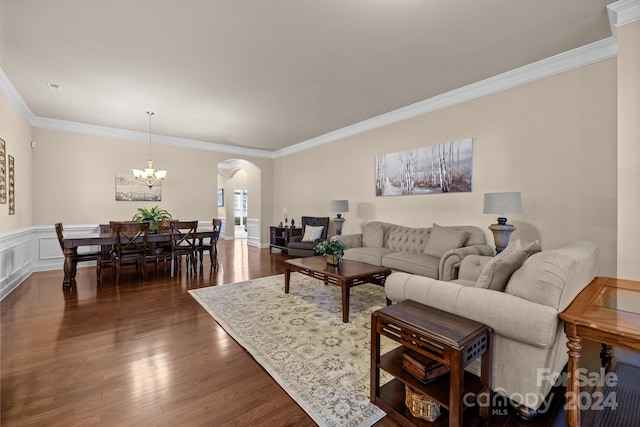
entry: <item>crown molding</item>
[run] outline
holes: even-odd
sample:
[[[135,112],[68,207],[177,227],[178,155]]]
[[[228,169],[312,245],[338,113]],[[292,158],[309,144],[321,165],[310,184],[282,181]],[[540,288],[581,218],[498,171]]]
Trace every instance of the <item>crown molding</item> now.
[[[35,128],[54,130],[110,138],[120,139],[146,143],[149,143],[149,133],[87,124],[62,120],[39,117],[34,117],[30,123]],[[239,147],[196,140],[156,134],[152,134],[154,144],[196,149],[219,152],[236,155],[257,157],[262,158],[273,158],[273,153],[269,151]]]
[[[234,155],[273,159],[286,156],[351,136],[452,106],[481,97],[590,64],[615,57],[617,53],[617,42],[614,37],[610,37],[492,77],[366,120],[348,126],[284,148],[276,151],[271,151],[247,148],[154,134],[154,142],[158,144],[226,153]],[[0,67],[0,87],[14,105],[32,127],[142,142],[148,142],[149,133],[140,132],[40,117],[34,115]],[[640,0],[623,0],[610,5],[610,19],[619,27],[624,22],[632,22],[640,17]]]
[[[7,98],[23,117],[25,120],[31,124],[35,116],[34,114],[25,102],[19,93],[2,68],[0,66],[0,88]]]
[[[520,85],[617,56],[617,41],[611,37],[542,60],[492,77],[410,105],[337,130],[279,150],[275,152],[275,158],[289,155],[344,138],[455,105]]]
[[[617,28],[624,25],[640,20],[640,0],[621,0],[607,6],[607,10],[612,33],[613,37],[617,37]]]

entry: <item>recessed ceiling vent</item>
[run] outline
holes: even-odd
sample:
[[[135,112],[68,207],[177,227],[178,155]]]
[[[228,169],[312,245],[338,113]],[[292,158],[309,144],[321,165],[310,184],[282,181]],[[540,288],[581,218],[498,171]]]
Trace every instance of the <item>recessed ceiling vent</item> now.
[[[51,90],[57,92],[62,92],[62,87],[60,84],[49,82],[47,82],[47,87]]]

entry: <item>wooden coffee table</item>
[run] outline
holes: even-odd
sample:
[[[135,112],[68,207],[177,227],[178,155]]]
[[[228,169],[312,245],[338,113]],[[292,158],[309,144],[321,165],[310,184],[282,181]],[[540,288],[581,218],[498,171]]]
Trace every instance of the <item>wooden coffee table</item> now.
[[[579,360],[582,348],[580,343],[583,338],[602,343],[603,349],[601,356],[603,365],[607,364],[612,355],[611,345],[632,351],[640,352],[640,282],[604,277],[598,277],[584,289],[560,316],[564,323],[564,329],[568,340],[567,344],[569,357],[565,420],[567,425],[571,427],[581,426],[579,402],[581,402],[579,370]]]
[[[371,283],[383,285],[386,278],[391,272],[389,268],[375,266],[370,264],[349,260],[344,260],[337,266],[328,265],[323,255],[312,257],[291,259],[285,260],[285,293],[289,293],[290,279],[291,272],[297,272],[323,281],[325,285],[330,284],[342,287],[342,303],[343,323],[349,322],[349,308],[350,288],[359,285],[366,283]]]

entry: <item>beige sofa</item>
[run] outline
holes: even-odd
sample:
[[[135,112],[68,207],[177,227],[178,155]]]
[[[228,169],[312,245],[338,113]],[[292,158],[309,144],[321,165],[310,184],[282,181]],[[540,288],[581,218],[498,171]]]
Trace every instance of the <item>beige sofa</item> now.
[[[435,224],[430,228],[412,228],[384,222],[373,221],[363,225],[363,233],[331,237],[344,241],[348,248],[345,252],[344,259],[359,261],[396,270],[443,280],[455,279],[461,259],[471,254],[484,255],[493,255],[494,249],[486,243],[485,233],[480,228],[473,226],[461,226],[443,227]]]
[[[587,241],[576,241],[555,249],[542,251],[526,257],[531,249],[513,244],[505,249],[505,253],[495,257],[466,256],[461,263],[458,280],[448,282],[406,273],[393,273],[386,279],[385,288],[387,298],[394,302],[411,300],[484,323],[494,329],[493,362],[493,390],[533,411],[547,409],[541,405],[554,384],[549,375],[561,372],[568,359],[565,335],[559,313],[565,310],[582,289],[594,279],[598,268],[599,250],[595,244]],[[508,264],[508,258],[514,254],[520,257],[521,266]],[[476,361],[469,366],[469,370],[478,374],[480,365]]]

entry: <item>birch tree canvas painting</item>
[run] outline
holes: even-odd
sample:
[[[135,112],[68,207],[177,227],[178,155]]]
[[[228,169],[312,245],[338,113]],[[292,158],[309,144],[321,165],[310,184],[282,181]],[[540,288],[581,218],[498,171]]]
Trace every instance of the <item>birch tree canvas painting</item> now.
[[[473,141],[472,137],[445,143],[428,146],[400,152],[377,156],[375,168],[376,178],[376,196],[410,195],[461,192],[472,192]]]

